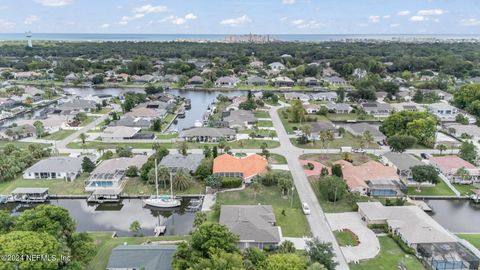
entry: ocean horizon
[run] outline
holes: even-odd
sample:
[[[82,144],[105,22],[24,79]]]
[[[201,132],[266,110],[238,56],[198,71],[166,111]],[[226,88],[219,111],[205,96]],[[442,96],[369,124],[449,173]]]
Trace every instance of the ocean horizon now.
[[[149,41],[154,42],[185,41],[206,41],[217,42],[224,41],[225,37],[235,34],[157,34],[115,33],[32,33],[32,40],[53,41],[121,41]],[[337,41],[342,41],[352,39],[392,40],[415,39],[462,40],[471,39],[480,40],[480,34],[258,34],[261,35],[268,35],[281,41],[288,42],[314,42]],[[26,40],[26,33],[0,33],[0,41],[7,41]]]

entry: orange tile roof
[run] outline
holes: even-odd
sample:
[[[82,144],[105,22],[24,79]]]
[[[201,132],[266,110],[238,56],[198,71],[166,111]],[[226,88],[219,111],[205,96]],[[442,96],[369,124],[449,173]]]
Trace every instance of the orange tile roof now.
[[[343,177],[350,189],[361,187],[368,187],[366,181],[387,180],[398,180],[399,178],[395,168],[390,166],[385,166],[378,162],[374,161],[370,161],[365,163],[358,166],[355,166],[349,162],[343,160],[340,160],[333,163],[336,164],[340,164],[342,168]]]
[[[267,170],[268,161],[264,157],[257,154],[250,155],[244,158],[237,158],[232,156],[228,154],[224,154],[219,156],[214,159],[213,168],[213,173],[238,172],[243,173],[243,178],[249,178],[259,174],[265,173]]]
[[[474,165],[470,163],[455,155],[451,155],[447,156],[437,156],[432,157],[429,159],[431,163],[435,164],[442,172],[447,173],[455,172],[457,170],[463,167],[473,170],[477,169]]]

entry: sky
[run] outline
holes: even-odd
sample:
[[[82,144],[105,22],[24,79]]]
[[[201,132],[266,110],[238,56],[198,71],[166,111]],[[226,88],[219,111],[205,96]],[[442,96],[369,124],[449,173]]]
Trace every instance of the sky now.
[[[480,34],[480,0],[0,0],[0,33],[21,33],[28,31],[39,33],[141,33],[164,34],[243,34],[247,33],[264,34]]]

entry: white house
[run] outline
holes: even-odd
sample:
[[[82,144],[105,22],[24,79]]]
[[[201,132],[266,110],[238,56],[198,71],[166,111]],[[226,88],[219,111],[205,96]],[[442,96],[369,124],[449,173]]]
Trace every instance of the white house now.
[[[72,181],[78,177],[82,171],[82,158],[77,158],[60,156],[58,157],[51,157],[47,159],[41,160],[36,163],[24,171],[23,176],[24,179],[64,179],[68,181]]]

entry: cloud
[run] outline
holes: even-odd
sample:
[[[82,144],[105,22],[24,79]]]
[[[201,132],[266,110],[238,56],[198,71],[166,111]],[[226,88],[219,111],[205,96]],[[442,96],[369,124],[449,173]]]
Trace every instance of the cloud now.
[[[282,3],[285,4],[290,5],[295,3],[297,1],[295,0],[282,0]]]
[[[13,28],[15,25],[15,23],[0,18],[0,30],[5,30]]]
[[[400,24],[390,24],[390,27],[395,28],[400,26]]]
[[[288,20],[288,17],[285,16],[285,17],[280,18],[280,21],[284,22],[284,21]]]
[[[194,20],[197,19],[197,16],[192,13],[188,13],[190,14],[187,14],[183,17],[179,17],[171,15],[157,21],[161,23],[169,21],[170,22],[175,25],[182,25],[186,23],[190,20]]]
[[[156,13],[160,13],[168,11],[168,7],[162,5],[154,6],[153,6],[149,4],[143,6],[137,7],[132,10],[133,13],[145,14]]]
[[[318,28],[323,25],[319,22],[315,20],[308,20],[298,19],[290,22],[292,25],[300,29],[311,29]]]
[[[370,22],[374,23],[378,23],[380,20],[380,16],[371,15],[373,16],[369,16],[368,19]]]
[[[464,26],[480,26],[480,20],[476,18],[471,18],[467,19],[462,19],[460,22],[461,25]]]
[[[197,19],[197,16],[192,13],[188,13],[190,14],[185,15],[185,19],[188,20],[193,20]]]
[[[405,11],[401,11],[397,12],[397,15],[402,16],[406,16],[410,14],[410,11],[408,10],[403,10]]]
[[[251,22],[251,19],[246,15],[241,16],[236,18],[225,19],[220,22],[220,24],[229,26],[234,27],[240,26],[245,24]]]
[[[383,17],[384,19],[388,19],[391,18],[391,15],[384,15]]]
[[[428,10],[419,10],[417,13],[417,15],[424,16],[439,16],[444,14],[445,12],[446,14],[446,10],[440,9],[430,9]]]
[[[417,15],[413,16],[409,19],[409,20],[413,22],[419,22],[428,20],[429,19],[423,16]]]
[[[103,23],[105,24],[100,25],[100,28],[109,28],[111,25],[107,23]]]
[[[71,4],[74,1],[72,0],[34,0],[35,2],[45,6],[54,7],[59,7]]]
[[[31,16],[27,16],[24,20],[24,24],[29,25],[35,22],[36,20],[37,22],[39,18],[35,15],[29,15]]]

